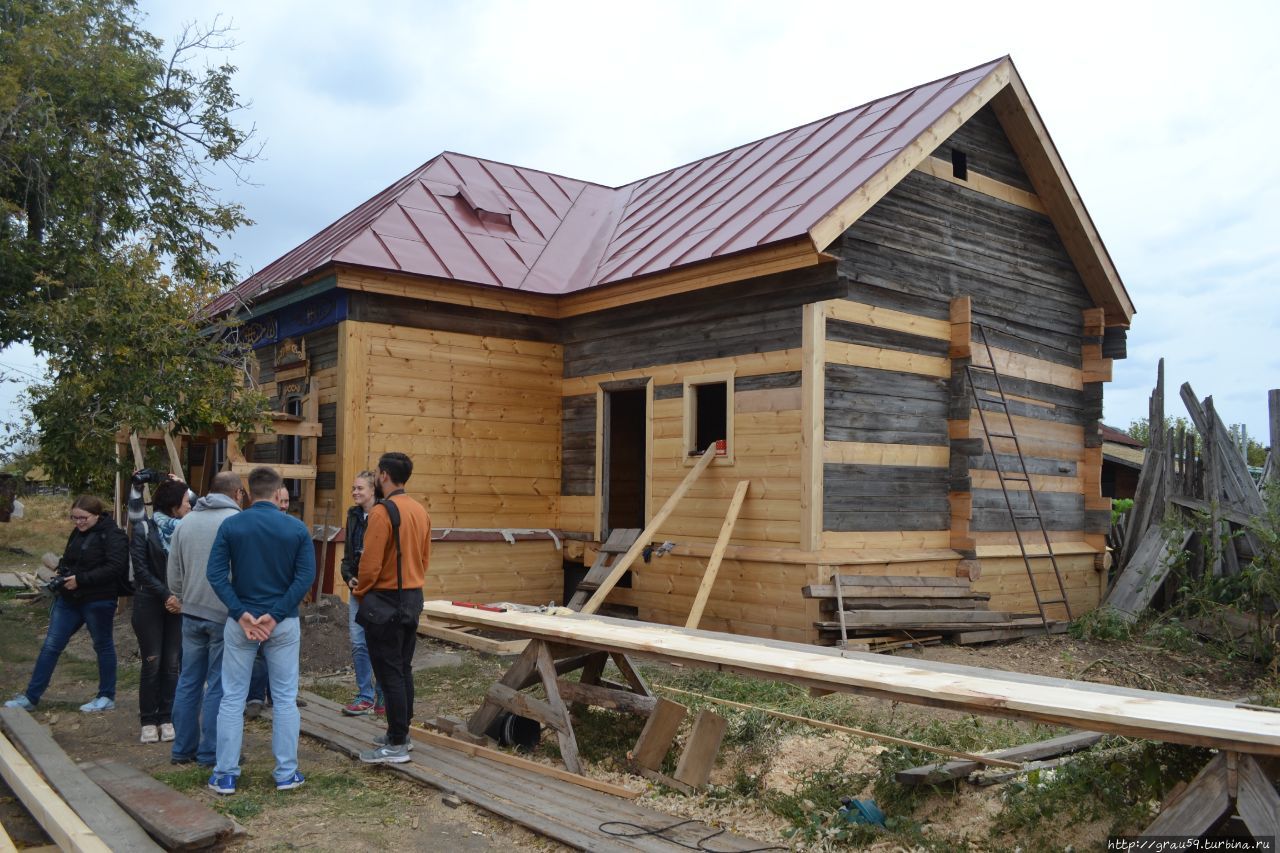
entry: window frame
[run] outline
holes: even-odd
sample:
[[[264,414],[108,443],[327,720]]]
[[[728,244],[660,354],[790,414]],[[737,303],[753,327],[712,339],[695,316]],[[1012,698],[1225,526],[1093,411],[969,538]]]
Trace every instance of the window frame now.
[[[685,466],[695,465],[700,457],[688,455],[691,450],[700,449],[693,446],[696,438],[697,426],[697,387],[722,383],[725,387],[725,432],[726,450],[724,454],[715,456],[712,465],[733,465],[735,460],[734,415],[734,387],[735,371],[729,371],[689,376],[683,378],[682,401],[682,450]]]

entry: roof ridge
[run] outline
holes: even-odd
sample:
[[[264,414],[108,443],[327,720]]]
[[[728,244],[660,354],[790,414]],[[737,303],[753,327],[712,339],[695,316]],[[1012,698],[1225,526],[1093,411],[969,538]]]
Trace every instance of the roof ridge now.
[[[1008,53],[1001,57],[977,64],[971,67],[912,86],[908,86],[896,92],[877,97],[863,103],[845,108],[813,120],[773,133],[696,158],[668,169],[653,173],[618,187],[617,189],[646,181],[685,167],[753,145],[813,125],[829,121],[843,114],[864,108],[878,102],[900,97],[904,94],[949,79],[955,79],[983,67],[996,64],[1011,57]]]

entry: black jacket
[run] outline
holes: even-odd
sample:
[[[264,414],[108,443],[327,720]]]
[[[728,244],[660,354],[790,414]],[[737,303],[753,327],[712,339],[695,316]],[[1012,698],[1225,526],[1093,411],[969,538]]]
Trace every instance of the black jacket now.
[[[129,593],[129,545],[126,535],[109,515],[103,514],[92,528],[84,532],[75,529],[71,534],[57,570],[60,575],[75,575],[77,590],[62,589],[59,594],[72,604],[112,599]]]
[[[340,570],[342,578],[349,584],[357,576],[361,553],[363,549],[363,538],[365,529],[367,525],[367,514],[357,505],[349,508],[346,521],[345,547]]]
[[[157,527],[150,518],[134,524],[129,550],[133,568],[133,582],[138,594],[148,594],[164,600],[168,599],[171,594],[167,586],[167,566],[168,554],[163,547]]]

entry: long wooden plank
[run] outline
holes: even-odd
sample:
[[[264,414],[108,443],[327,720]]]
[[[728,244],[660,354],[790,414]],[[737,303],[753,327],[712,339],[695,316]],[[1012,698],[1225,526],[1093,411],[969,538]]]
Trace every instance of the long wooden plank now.
[[[0,734],[0,774],[18,798],[50,837],[64,850],[79,853],[111,853],[111,849],[56,793],[4,735]],[[158,849],[147,840],[150,849]]]
[[[680,501],[715,458],[715,446],[710,446],[704,452],[696,465],[689,471],[684,480],[653,517],[625,554],[610,567],[610,572],[583,607],[580,612],[590,614],[595,613],[602,604],[607,596],[676,508]]]
[[[633,799],[639,797],[639,792],[606,782],[566,771],[560,768],[526,759],[497,750],[438,734],[412,725],[409,731],[411,737],[419,742],[453,750],[509,766],[526,770],[624,799]]]
[[[1050,722],[1073,727],[1260,754],[1280,755],[1280,715],[1149,691],[1127,691],[1119,694],[1085,682],[1047,680],[1030,690],[1018,677],[992,670],[972,669],[963,674],[929,669],[912,661],[878,658],[852,660],[808,650],[801,644],[755,642],[743,637],[700,630],[677,630],[640,623],[576,614],[487,613],[432,600],[424,606],[428,615],[592,649],[615,651],[780,680],[986,714]]]
[[[696,628],[700,621],[717,576],[735,524],[750,485],[750,480],[742,480],[738,484],[729,506],[718,538],[711,555],[703,578],[698,589],[686,623],[687,628]]]
[[[106,759],[82,763],[80,768],[149,833],[169,850],[203,849],[235,833],[236,825],[232,820],[214,811],[205,804],[184,795],[145,773],[121,762]]]
[[[0,725],[62,799],[70,806],[89,829],[98,836],[139,851],[159,851],[146,832],[73,762],[45,729],[27,712],[19,708],[2,708],[0,712]]]
[[[1103,735],[1095,732],[1077,732],[1047,740],[989,752],[979,757],[986,759],[996,759],[1012,762],[1031,761],[1075,752],[1090,748],[1102,739]],[[976,760],[957,760],[943,763],[924,765],[896,772],[895,780],[902,784],[936,784],[940,782],[962,778],[979,769],[983,765]]]
[[[580,850],[636,850],[668,853],[673,845],[656,837],[620,838],[604,834],[599,828],[602,823],[621,820],[647,825],[666,826],[676,820],[637,803],[506,763],[500,763],[420,741],[408,764],[387,765],[391,769],[419,782],[447,791],[498,816]],[[342,718],[339,705],[309,693],[302,694],[310,704],[301,710],[303,732],[352,757],[367,748],[367,742],[384,731],[374,721],[363,718]],[[726,833],[715,838],[716,848],[728,851],[758,849],[761,843]],[[712,832],[703,823],[694,823],[673,834],[682,841],[692,842]]]

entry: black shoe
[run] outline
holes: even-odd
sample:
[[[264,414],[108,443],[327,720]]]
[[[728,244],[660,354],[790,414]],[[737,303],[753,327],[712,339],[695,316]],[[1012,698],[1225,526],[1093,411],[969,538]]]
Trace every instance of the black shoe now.
[[[187,757],[171,757],[170,761],[171,765],[188,765],[196,763],[196,758],[192,755]]]

